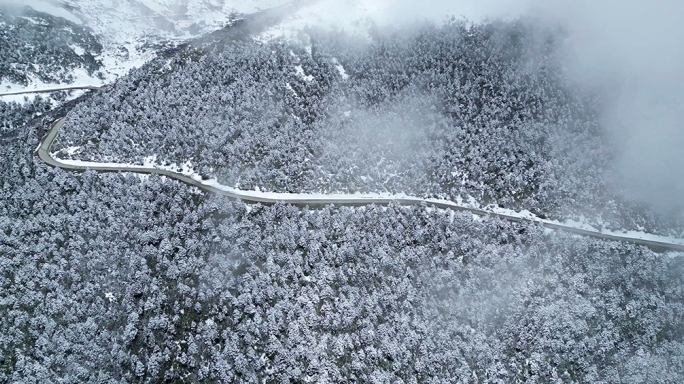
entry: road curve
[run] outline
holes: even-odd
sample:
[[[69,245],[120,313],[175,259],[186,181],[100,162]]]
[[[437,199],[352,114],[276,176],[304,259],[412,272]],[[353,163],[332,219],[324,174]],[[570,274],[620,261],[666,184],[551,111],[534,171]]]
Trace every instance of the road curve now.
[[[0,94],[0,97],[5,96],[9,96],[25,94],[46,93],[61,91],[78,90],[98,90],[102,87],[96,86],[74,86],[72,87],[66,87],[46,89],[31,90],[25,91],[20,91]]]
[[[37,150],[37,155],[48,165],[72,171],[82,172],[89,169],[100,172],[131,172],[145,174],[157,174],[168,177],[198,188],[203,191],[224,196],[232,200],[239,200],[249,203],[259,203],[267,205],[283,202],[300,207],[323,207],[328,205],[351,206],[379,205],[384,206],[394,203],[402,205],[426,205],[441,209],[469,212],[475,215],[495,217],[512,222],[525,222],[542,226],[549,229],[558,230],[580,235],[610,240],[628,242],[649,247],[658,250],[669,250],[684,251],[684,240],[680,243],[673,241],[646,239],[611,233],[587,230],[539,219],[530,219],[469,207],[465,207],[449,201],[425,199],[413,197],[396,197],[341,195],[327,196],[282,193],[264,194],[252,191],[243,191],[218,185],[209,184],[186,175],[168,170],[147,167],[112,164],[103,165],[95,163],[86,165],[78,165],[66,163],[54,158],[50,154],[50,150],[59,130],[64,124],[64,117],[53,123]]]

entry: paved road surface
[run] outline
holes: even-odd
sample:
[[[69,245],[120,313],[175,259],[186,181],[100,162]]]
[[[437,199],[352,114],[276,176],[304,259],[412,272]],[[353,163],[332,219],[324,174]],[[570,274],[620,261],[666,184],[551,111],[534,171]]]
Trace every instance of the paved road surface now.
[[[5,96],[19,95],[23,94],[46,93],[55,92],[59,91],[78,90],[98,90],[102,87],[94,86],[74,86],[72,87],[66,87],[46,89],[30,90],[5,93],[0,94],[0,97]]]

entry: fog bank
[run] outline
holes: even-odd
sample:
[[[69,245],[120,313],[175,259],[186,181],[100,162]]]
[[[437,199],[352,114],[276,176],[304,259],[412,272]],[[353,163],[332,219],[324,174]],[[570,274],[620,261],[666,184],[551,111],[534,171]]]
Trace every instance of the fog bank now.
[[[617,174],[619,183],[629,194],[663,209],[681,208],[684,201],[684,83],[682,72],[684,65],[684,26],[679,19],[684,13],[684,2],[673,0],[655,2],[606,0],[601,2],[582,0],[571,2],[558,2],[536,6],[533,12],[552,22],[564,25],[569,33],[566,48],[567,63],[571,79],[587,89],[601,93],[607,104],[603,120],[606,130],[617,146]]]
[[[638,199],[667,210],[684,207],[684,56],[684,24],[680,21],[684,12],[684,2],[677,0],[648,1],[644,0],[577,0],[569,2],[560,0],[472,1],[447,1],[433,0],[419,3],[406,0],[388,0],[376,4],[383,4],[385,12],[374,20],[386,23],[403,23],[431,19],[438,22],[451,15],[477,21],[487,18],[533,17],[541,22],[563,27],[567,34],[563,55],[571,82],[591,92],[598,92],[605,102],[603,121],[606,131],[616,146],[616,174],[619,187]]]

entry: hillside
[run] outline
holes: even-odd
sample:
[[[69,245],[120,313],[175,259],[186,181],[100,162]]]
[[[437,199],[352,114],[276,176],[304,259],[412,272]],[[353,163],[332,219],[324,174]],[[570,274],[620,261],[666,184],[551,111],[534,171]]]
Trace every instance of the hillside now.
[[[134,72],[72,111],[55,146],[56,155],[74,159],[141,164],[153,157],[161,165],[190,165],[194,171],[233,187],[279,192],[388,192],[456,200],[473,198],[481,204],[531,212],[543,218],[583,220],[596,226],[680,235],[680,214],[657,215],[612,187],[612,151],[602,135],[600,120],[601,100],[568,86],[554,50],[560,36],[522,21],[486,23],[470,27],[456,20],[441,27],[428,26],[397,33],[376,32],[371,42],[342,34],[310,30],[300,44],[278,39],[270,42],[238,41],[226,46],[188,47],[169,59],[157,60]]]
[[[0,155],[13,161],[0,172],[3,202],[0,208],[0,351],[0,381],[133,382],[185,381],[206,382],[303,380],[337,382],[450,380],[496,382],[564,380],[570,382],[678,382],[683,372],[684,258],[667,256],[627,244],[578,238],[558,232],[545,233],[535,227],[491,220],[477,221],[464,214],[449,215],[424,208],[330,208],[304,211],[285,205],[266,207],[231,203],[159,177],[142,178],[129,174],[70,173],[47,167],[32,155],[37,141],[29,124],[12,141],[0,141]],[[10,108],[14,116],[35,114],[31,109]]]
[[[3,49],[2,61],[0,65],[0,93],[52,88],[69,85],[100,85],[112,82],[132,69],[138,67],[151,60],[160,52],[224,27],[249,14],[265,9],[290,3],[282,1],[244,1],[240,2],[210,1],[182,1],[136,0],[114,1],[72,0],[22,0],[18,2],[0,1],[0,37]]]
[[[605,98],[573,85],[558,52],[566,33],[531,19],[472,22],[457,19],[392,28],[371,27],[362,34],[313,27],[280,38],[278,28],[301,22],[297,4],[247,15],[227,27],[186,40],[171,49],[154,48],[156,57],[110,84],[67,102],[39,96],[20,104],[0,101],[0,342],[0,383],[224,383],[241,382],[516,383],[520,382],[607,383],[680,383],[684,381],[684,253],[548,230],[532,222],[514,222],[420,205],[298,207],[280,202],[269,205],[233,201],[157,174],[76,172],[46,165],[36,154],[47,131],[57,119],[66,118],[52,150],[61,159],[174,167],[232,187],[265,192],[356,193],[404,193],[531,212],[540,217],[682,237],[683,219],[681,211],[659,212],[617,187],[613,173],[616,154],[602,121]],[[74,47],[102,42],[97,29],[35,13],[39,25],[60,25],[67,34],[55,35],[22,16],[5,16],[18,53],[41,60],[57,60],[45,77],[90,66]],[[143,0],[151,18],[164,17],[180,34],[192,25],[190,2]],[[104,2],[101,14],[85,6],[94,2],[66,0],[72,16],[102,17],[113,3]],[[51,39],[55,50],[44,53],[23,40]],[[14,76],[41,76],[40,67],[29,66]],[[197,6],[212,4],[227,13],[225,1],[200,1]]]
[[[54,17],[48,14],[36,11],[29,7],[21,8],[1,7],[0,12],[0,36],[3,52],[0,62],[0,83],[9,88],[14,84],[25,87],[34,84],[71,84],[79,77],[103,78],[101,60],[96,59],[102,52],[102,46],[91,30],[68,20]]]

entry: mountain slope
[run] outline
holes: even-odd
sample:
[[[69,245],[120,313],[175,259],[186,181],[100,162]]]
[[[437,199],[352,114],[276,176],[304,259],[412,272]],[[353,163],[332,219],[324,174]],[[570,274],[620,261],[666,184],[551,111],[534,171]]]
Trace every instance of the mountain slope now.
[[[182,43],[230,24],[241,15],[286,3],[282,1],[246,1],[238,2],[214,1],[104,0],[23,0],[18,3],[5,1],[0,2],[0,35],[3,45],[2,63],[0,63],[0,93],[36,89],[52,88],[58,85],[102,85],[113,81],[133,68],[138,67],[155,57],[159,51]]]
[[[0,58],[0,92],[5,91],[13,84],[23,87],[39,84],[70,84],[82,77],[102,79],[102,62],[98,57],[104,50],[98,39],[90,29],[74,22],[45,13],[36,11],[31,8],[1,7],[0,12],[0,44],[3,48]]]

